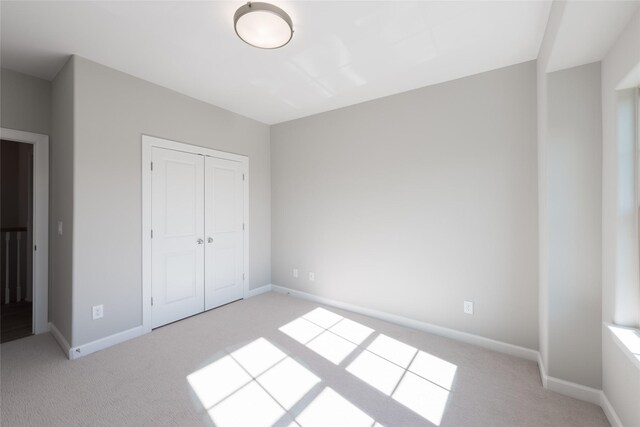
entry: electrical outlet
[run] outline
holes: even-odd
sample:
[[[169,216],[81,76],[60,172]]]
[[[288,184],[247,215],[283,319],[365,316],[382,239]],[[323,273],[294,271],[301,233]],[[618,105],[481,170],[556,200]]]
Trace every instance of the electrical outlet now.
[[[315,280],[315,273],[313,272],[309,272],[309,281],[314,282]]]
[[[104,314],[103,305],[92,306],[92,319],[94,320],[102,318]]]
[[[62,221],[58,221],[57,226],[57,231],[58,235],[62,235],[63,233],[63,225]]]
[[[465,314],[473,315],[473,302],[469,301],[464,301],[464,304],[463,309]]]
[[[298,278],[299,276],[299,272],[297,268],[294,268],[292,274],[294,278]]]

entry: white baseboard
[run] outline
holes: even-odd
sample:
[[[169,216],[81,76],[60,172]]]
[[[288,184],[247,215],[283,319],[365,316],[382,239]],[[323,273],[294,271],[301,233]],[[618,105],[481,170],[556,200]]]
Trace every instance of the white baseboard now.
[[[247,294],[247,298],[253,297],[264,293],[269,292],[273,289],[271,284],[269,284],[253,289],[249,290]]]
[[[546,373],[546,369],[544,363],[542,359],[542,355],[539,351],[538,354],[538,363],[541,380],[542,384],[545,389],[547,388],[547,381],[548,377]]]
[[[67,342],[65,338],[53,323],[49,322],[49,329],[54,338],[58,344],[61,348],[66,357],[70,358],[70,346],[68,342]]]
[[[83,345],[71,348],[60,332],[56,329],[54,325],[50,324],[51,330],[56,340],[63,349],[68,358],[72,360],[132,339],[149,332],[144,330],[143,325],[105,337],[88,343]],[[269,284],[249,291],[247,297],[253,297],[271,291],[271,285]]]
[[[557,378],[548,375],[544,363],[540,354],[538,355],[538,363],[543,387],[550,390],[576,399],[581,400],[601,406],[602,394],[603,396],[602,390],[597,389]]]
[[[620,419],[605,394],[602,390],[601,395],[600,405],[612,427],[624,427]]]
[[[80,346],[74,347],[69,350],[69,359],[76,359],[123,342],[124,342],[142,335],[145,333],[143,326],[139,326],[93,341]]]
[[[538,361],[538,351],[471,334],[401,316],[359,306],[334,300],[276,285],[271,285],[272,290],[278,292],[288,294],[316,302],[376,318],[403,326],[427,332],[463,342],[479,346],[490,350],[507,354],[533,361]]]
[[[270,285],[273,291],[287,294],[331,306],[376,318],[403,326],[420,330],[463,342],[479,346],[490,350],[507,354],[538,362],[543,387],[561,394],[601,406],[612,427],[623,427],[613,408],[602,391],[597,389],[553,377],[547,375],[545,366],[538,351],[463,332],[404,317],[326,298],[276,285]]]
[[[547,384],[546,388],[550,390],[576,399],[585,401],[599,406],[601,402],[601,397],[602,391],[597,389],[553,377],[547,376]]]
[[[255,296],[271,291],[287,294],[312,301],[376,318],[403,326],[435,334],[459,341],[479,346],[491,350],[538,362],[543,387],[561,394],[601,406],[612,427],[623,427],[623,426],[613,407],[602,390],[596,389],[553,377],[548,376],[540,353],[534,350],[471,334],[397,315],[334,300],[276,285],[270,284],[248,291],[247,298]],[[65,354],[70,359],[75,359],[143,335],[145,331],[142,325],[77,347],[71,348],[67,341],[54,324],[48,323],[51,333]]]

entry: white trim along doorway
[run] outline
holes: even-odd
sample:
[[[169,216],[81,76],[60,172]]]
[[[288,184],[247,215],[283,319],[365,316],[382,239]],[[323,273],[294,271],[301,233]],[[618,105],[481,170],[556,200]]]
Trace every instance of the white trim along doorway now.
[[[10,141],[25,143],[33,145],[33,247],[32,267],[33,275],[33,296],[32,325],[34,334],[40,334],[48,331],[48,304],[49,244],[49,137],[46,135],[4,128],[0,128],[0,139]]]
[[[249,296],[249,190],[248,157],[146,135],[142,135],[142,315],[143,331],[148,332],[157,327],[238,299]]]

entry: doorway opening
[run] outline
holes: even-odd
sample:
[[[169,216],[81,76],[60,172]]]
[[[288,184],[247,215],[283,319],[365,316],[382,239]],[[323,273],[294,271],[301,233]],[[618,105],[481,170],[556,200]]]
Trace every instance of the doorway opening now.
[[[48,252],[49,240],[49,137],[45,135],[4,128],[0,128],[0,308],[0,341],[4,342],[35,334],[48,332],[49,328],[48,320],[49,268]]]
[[[0,200],[0,259],[2,267],[0,278],[2,282],[0,317],[1,317],[0,342],[6,342],[33,334],[33,262],[31,249],[33,245],[33,145],[16,141],[0,140],[0,173],[1,177]]]

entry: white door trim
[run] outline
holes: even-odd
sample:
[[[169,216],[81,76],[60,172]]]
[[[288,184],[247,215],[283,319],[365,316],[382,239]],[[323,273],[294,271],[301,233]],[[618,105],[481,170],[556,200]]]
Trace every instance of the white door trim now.
[[[46,135],[10,129],[0,127],[0,139],[32,144],[34,148],[33,173],[33,243],[37,250],[33,251],[33,310],[33,334],[40,334],[49,331],[48,312],[49,228],[49,137]]]
[[[152,294],[151,281],[151,270],[152,266],[151,257],[151,215],[152,211],[151,194],[152,175],[151,171],[152,147],[162,148],[241,162],[244,166],[245,173],[244,186],[244,222],[245,226],[244,241],[244,271],[245,277],[243,289],[243,298],[247,298],[249,294],[249,235],[250,231],[249,218],[249,160],[247,156],[215,150],[207,148],[160,138],[142,134],[142,162],[141,166],[142,174],[142,263],[142,324],[144,333],[150,332],[152,328],[151,315],[151,298]]]

